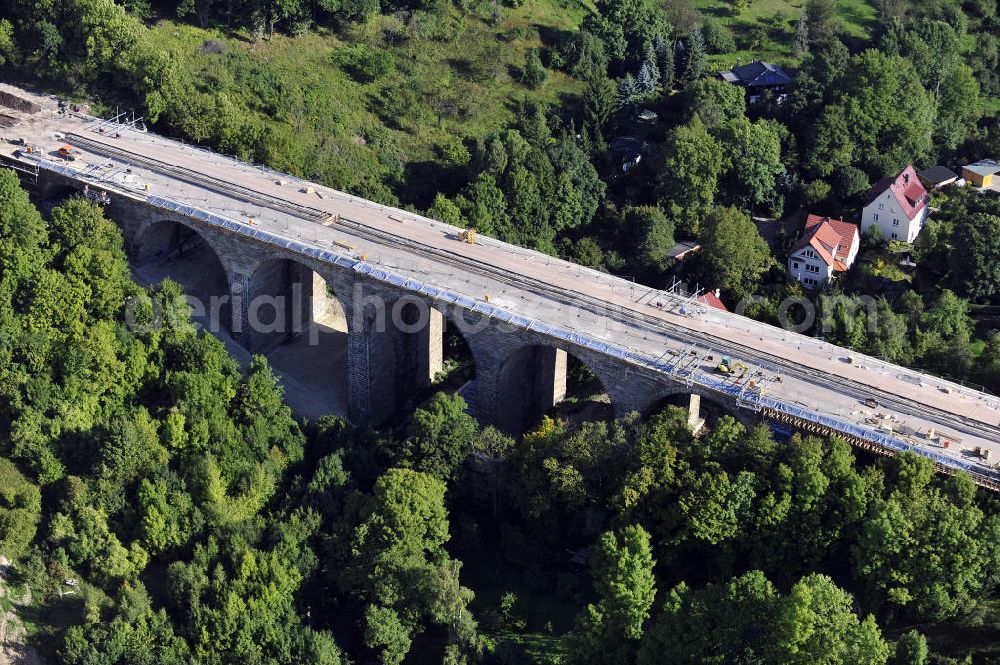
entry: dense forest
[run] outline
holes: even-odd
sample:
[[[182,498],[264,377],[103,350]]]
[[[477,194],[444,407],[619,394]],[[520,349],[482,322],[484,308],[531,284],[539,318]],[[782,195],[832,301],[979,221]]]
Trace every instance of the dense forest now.
[[[573,425],[551,416],[518,440],[474,422],[459,395],[442,392],[378,430],[356,428],[338,417],[296,420],[263,356],[241,368],[218,339],[195,330],[176,283],[141,288],[130,275],[119,231],[94,204],[70,198],[43,217],[10,172],[0,172],[0,554],[14,564],[4,574],[0,611],[21,617],[30,644],[53,662],[81,665],[215,663],[586,663],[895,664],[1000,663],[1000,509],[964,475],[942,476],[922,457],[869,458],[837,439],[781,438],[723,415],[695,438],[679,410]],[[803,291],[786,278],[784,260],[803,212],[856,217],[872,184],[906,166],[954,165],[1000,155],[1000,23],[995,0],[428,0],[401,3],[372,0],[0,0],[0,76],[90,105],[94,114],[134,107],[154,130],[659,287],[679,278],[720,292],[731,307],[746,298],[746,315],[777,323],[780,302]],[[933,193],[931,218],[913,247],[866,236],[861,260],[846,277],[818,292],[821,315],[808,332],[889,360],[1000,389],[1000,196],[956,188]],[[782,64],[793,77],[785,98],[753,102],[716,72],[761,57]],[[639,144],[641,160],[625,173],[615,143],[624,136]],[[669,256],[676,239],[697,241],[703,251],[679,265]],[[125,326],[125,303],[149,325]],[[773,221],[783,229],[765,240],[760,229]]]

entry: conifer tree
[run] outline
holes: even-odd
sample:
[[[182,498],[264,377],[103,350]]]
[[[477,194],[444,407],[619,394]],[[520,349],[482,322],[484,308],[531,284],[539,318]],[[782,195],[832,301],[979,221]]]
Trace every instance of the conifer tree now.
[[[618,91],[616,101],[616,108],[621,109],[633,104],[640,95],[640,89],[638,83],[631,73],[627,73],[618,83]]]
[[[674,82],[675,76],[675,68],[674,49],[672,41],[661,34],[657,36],[654,46],[660,72],[661,83],[665,89],[671,88]]]
[[[704,73],[706,62],[706,54],[704,40],[700,27],[696,26],[690,31],[687,47],[687,56],[685,64],[684,74],[682,78],[683,83],[688,84],[700,78]]]

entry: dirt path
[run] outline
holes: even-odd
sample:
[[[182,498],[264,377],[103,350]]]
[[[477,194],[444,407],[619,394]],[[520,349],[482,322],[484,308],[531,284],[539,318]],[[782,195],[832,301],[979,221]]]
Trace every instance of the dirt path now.
[[[0,599],[5,599],[0,608],[0,665],[42,665],[43,661],[34,648],[25,643],[26,631],[23,623],[16,614],[16,604],[22,604],[26,601],[30,603],[30,595],[26,598],[19,598],[15,599],[9,596],[9,588],[6,582],[7,576],[12,567],[9,561],[4,557],[0,555]],[[15,603],[9,611],[2,608],[7,606],[7,600]]]

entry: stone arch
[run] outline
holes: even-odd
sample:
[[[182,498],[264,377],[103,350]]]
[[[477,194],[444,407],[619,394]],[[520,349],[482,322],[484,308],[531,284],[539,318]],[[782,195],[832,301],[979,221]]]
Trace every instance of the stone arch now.
[[[669,406],[677,406],[689,410],[689,423],[695,430],[706,424],[710,426],[719,418],[728,414],[749,429],[759,421],[752,411],[738,406],[734,398],[727,398],[712,392],[678,384],[668,389],[661,390],[650,403],[643,415],[649,415],[660,411]]]
[[[364,338],[357,343],[366,359],[363,381],[372,397],[368,403],[368,417],[372,422],[383,420],[400,409],[412,407],[422,401],[434,389],[456,390],[472,405],[475,397],[475,380],[480,363],[480,347],[473,338],[476,326],[470,328],[463,309],[414,293],[404,293],[369,285],[364,292],[360,317],[364,322]],[[443,378],[447,371],[458,368],[458,372]]]
[[[37,198],[38,206],[42,213],[46,216],[50,215],[53,209],[59,206],[72,197],[83,197],[83,189],[73,184],[57,180],[49,180],[40,181],[37,190]]]
[[[185,221],[166,218],[139,227],[130,239],[133,275],[143,284],[155,284],[169,278],[181,285],[191,306],[194,321],[215,334],[228,333],[231,321],[231,305],[229,289],[229,271],[214,243],[198,226]]]
[[[607,418],[615,415],[615,380],[586,354],[574,348],[539,341],[519,346],[507,354],[498,371],[496,392],[497,408],[501,428],[515,434],[523,433],[535,424],[544,413],[568,397],[567,370],[571,365],[570,358],[591,373],[608,399],[605,406],[587,413],[583,419]]]
[[[262,257],[246,270],[244,291],[239,300],[241,338],[250,352],[264,354],[276,371],[286,377],[285,385],[288,401],[300,415],[315,418],[330,413],[347,414],[350,393],[350,375],[348,359],[350,320],[350,309],[344,287],[331,272],[298,257],[273,254]]]
[[[316,267],[300,259],[277,255],[264,258],[256,262],[247,273],[246,312],[246,337],[249,350],[256,352],[266,352],[277,346],[293,341],[305,332],[315,336],[324,332],[321,328],[329,328],[345,334],[349,331],[346,301],[340,287],[330,283]]]

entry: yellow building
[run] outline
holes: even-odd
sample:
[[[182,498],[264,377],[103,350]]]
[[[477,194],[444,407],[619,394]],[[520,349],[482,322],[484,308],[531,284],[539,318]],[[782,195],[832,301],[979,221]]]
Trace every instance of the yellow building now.
[[[974,163],[962,167],[962,177],[975,187],[983,188],[991,186],[995,176],[1000,170],[1000,163],[991,159],[984,159]]]

